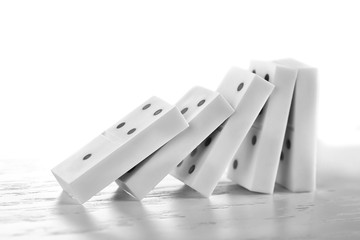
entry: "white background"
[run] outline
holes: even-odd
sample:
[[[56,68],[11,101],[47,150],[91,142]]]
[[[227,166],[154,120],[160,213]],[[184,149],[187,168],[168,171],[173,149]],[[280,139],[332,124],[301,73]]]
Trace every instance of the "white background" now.
[[[269,60],[287,57],[294,58],[319,68],[320,90],[319,137],[322,142],[344,143],[349,141],[348,135],[358,136],[360,131],[360,61],[359,8],[355,1],[302,1],[146,1],[142,2],[134,1],[1,1],[0,9],[0,158],[25,158],[31,160],[44,160],[52,165],[64,159],[149,97],[155,95],[174,103],[195,84],[215,89],[230,66],[236,65],[247,68],[250,60]]]

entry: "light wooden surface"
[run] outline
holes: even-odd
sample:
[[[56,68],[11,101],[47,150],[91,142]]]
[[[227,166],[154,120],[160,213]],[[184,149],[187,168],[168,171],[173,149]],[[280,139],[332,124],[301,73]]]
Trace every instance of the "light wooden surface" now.
[[[198,194],[171,177],[167,177],[143,202],[137,202],[118,189],[114,183],[82,206],[70,203],[51,174],[47,165],[28,160],[0,160],[0,239],[143,239],[339,239],[360,239],[360,174],[347,174],[346,168],[339,165],[321,170],[329,163],[323,162],[319,172],[317,192],[295,194],[277,186],[274,195],[254,194],[226,180],[221,182],[210,199],[201,198]],[[355,167],[360,169],[360,159],[353,159],[342,162]]]

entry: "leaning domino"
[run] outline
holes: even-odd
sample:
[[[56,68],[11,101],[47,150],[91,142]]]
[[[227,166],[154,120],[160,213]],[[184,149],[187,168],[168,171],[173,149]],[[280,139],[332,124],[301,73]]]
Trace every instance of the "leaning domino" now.
[[[264,104],[273,90],[274,86],[260,77],[248,71],[237,68],[232,68],[227,74],[218,89],[218,92],[224,96],[225,98],[235,110],[234,114],[200,145],[172,171],[172,175],[180,180],[200,193],[205,197],[209,197],[212,193],[221,177],[226,169],[226,167],[250,128]]]
[[[276,62],[297,70],[297,76],[293,99],[282,151],[280,161],[277,177],[277,183],[294,192],[306,192],[315,190],[316,182],[316,123],[317,101],[317,69],[291,59],[277,60]]]
[[[219,93],[211,91],[201,87],[193,87],[176,105],[181,111],[190,126],[174,138],[153,154],[122,176],[116,181],[124,190],[139,200],[145,197],[163,178],[207,137],[235,111],[232,108],[229,104]]]
[[[76,153],[68,158],[52,169],[52,172],[63,189],[72,197],[80,203],[84,203],[98,192],[136,165],[189,126],[183,116],[177,108],[156,97],[152,97],[121,120],[81,149]]]
[[[227,174],[228,178],[251,191],[265,193],[273,193],[279,162],[282,145],[284,138],[290,107],[294,89],[297,71],[279,64],[271,62],[253,61],[249,69],[275,85],[275,89],[269,98],[263,110],[254,123],[234,157],[232,162],[229,166]]]

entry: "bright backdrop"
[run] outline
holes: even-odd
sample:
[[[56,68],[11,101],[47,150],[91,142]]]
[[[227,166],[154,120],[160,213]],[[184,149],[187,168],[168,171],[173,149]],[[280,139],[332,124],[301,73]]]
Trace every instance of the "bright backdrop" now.
[[[233,64],[247,69],[250,59],[269,60],[287,57],[292,57],[319,68],[320,85],[319,137],[322,142],[346,142],[352,134],[356,140],[360,133],[360,72],[360,37],[359,30],[360,16],[357,1],[251,1],[28,1],[0,1],[0,158],[26,158],[30,160],[45,160],[50,166],[64,159],[150,96],[155,95],[174,103],[195,84],[215,89],[226,72]]]

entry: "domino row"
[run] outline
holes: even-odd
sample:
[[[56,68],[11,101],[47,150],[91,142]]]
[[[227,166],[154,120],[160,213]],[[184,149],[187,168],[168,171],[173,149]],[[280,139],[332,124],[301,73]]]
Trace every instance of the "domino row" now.
[[[251,191],[263,193],[272,193],[276,182],[294,192],[314,191],[315,187],[317,83],[317,70],[293,59],[285,59],[270,62],[260,61],[251,62],[249,71],[235,67],[230,69],[216,91],[212,91],[201,87],[194,87],[173,106],[155,96],[151,98],[93,140],[76,153],[53,168],[52,172],[64,191],[80,203],[85,202],[114,181],[128,193],[139,200],[143,199],[169,173],[198,192],[205,197],[210,197],[222,175],[226,172],[229,179]]]

